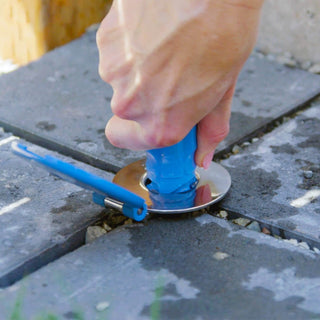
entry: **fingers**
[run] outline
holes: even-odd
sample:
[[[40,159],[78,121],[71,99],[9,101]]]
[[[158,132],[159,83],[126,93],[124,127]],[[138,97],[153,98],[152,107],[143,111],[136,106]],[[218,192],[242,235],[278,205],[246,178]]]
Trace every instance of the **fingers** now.
[[[184,107],[175,108],[166,112],[158,113],[155,115],[146,113],[144,117],[140,117],[135,121],[121,118],[117,115],[113,116],[109,121],[106,127],[106,135],[111,144],[117,147],[134,150],[145,150],[169,146],[179,142],[199,120],[194,118],[194,112],[191,112],[192,108],[188,108],[188,104],[183,103]],[[195,156],[195,160],[198,166],[207,168],[212,160],[214,151],[218,145],[227,135],[229,131],[229,123],[231,108],[232,97],[234,90],[234,84],[226,93],[214,109],[202,119],[198,124],[197,138],[198,142],[198,147]]]
[[[173,145],[182,140],[188,133],[191,129],[193,125],[187,125],[177,126],[174,121],[167,121],[168,117],[163,115],[152,116],[148,116],[144,119],[137,121],[123,119],[117,116],[112,117],[107,124],[105,131],[106,136],[112,145],[121,148],[136,150],[146,150],[165,147]]]
[[[195,157],[195,161],[197,165],[206,169],[208,168],[212,160],[215,150],[220,142],[225,139],[229,132],[229,123],[231,111],[232,95],[233,97],[235,83],[227,92],[217,106],[206,116],[199,122],[197,132],[197,138],[198,146]]]
[[[130,120],[122,119],[114,115],[107,124],[105,131],[106,136],[112,145],[116,146],[116,147],[134,150],[147,150],[156,148],[165,147],[176,143],[180,140],[176,136],[171,134],[173,132],[164,127],[161,123],[157,124],[151,120],[147,123],[141,124],[135,121]]]
[[[122,119],[114,115],[108,122],[105,129],[105,133],[107,138],[111,144],[117,147],[122,148],[134,150],[142,150],[150,148],[145,141],[143,132],[144,132],[143,128],[136,122],[134,121]]]

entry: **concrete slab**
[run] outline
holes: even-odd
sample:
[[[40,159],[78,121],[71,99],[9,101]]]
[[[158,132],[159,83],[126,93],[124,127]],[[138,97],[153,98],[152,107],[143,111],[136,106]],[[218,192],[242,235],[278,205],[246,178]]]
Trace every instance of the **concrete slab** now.
[[[2,93],[0,99],[0,125],[12,132],[35,143],[68,155],[104,169],[113,169],[121,167],[123,163],[130,163],[137,158],[137,154],[116,148],[109,144],[104,135],[104,128],[107,121],[111,116],[110,103],[112,95],[112,89],[99,78],[98,71],[98,53],[95,38],[95,32],[89,32],[78,40],[50,52],[41,59],[22,68],[13,73],[0,77],[0,89]]]
[[[230,146],[246,140],[247,138],[265,130],[268,125],[280,117],[291,113],[310,99],[320,93],[320,76],[311,74],[302,70],[289,68],[274,62],[267,61],[264,57],[251,56],[247,62],[239,77],[233,101],[231,119],[231,127],[229,136],[218,147],[217,154],[230,150]]]
[[[38,144],[104,169],[115,171],[143,156],[143,153],[137,153],[112,147],[107,141],[104,135],[105,124],[112,115],[110,109],[110,102],[113,90],[98,77],[98,54],[96,46],[94,32],[90,32],[81,38],[67,45],[50,52],[38,61],[0,78],[0,124],[12,132]],[[252,55],[241,74],[238,84],[233,105],[232,126],[230,135],[224,143],[219,148],[220,153],[230,148],[231,145],[261,129],[276,118],[291,111],[320,92],[320,77],[300,70],[290,69],[275,63],[270,62]]]
[[[206,215],[193,219],[168,219],[150,221],[146,226],[118,229],[48,265],[27,278],[0,292],[0,318],[7,319],[15,312],[24,320],[33,319],[40,315],[45,319],[65,319],[95,320],[100,319],[184,319],[240,319],[320,319],[320,282],[319,255],[257,232],[241,229],[227,221]]]
[[[320,31],[320,3],[316,0],[297,0],[293,2],[289,0],[284,0],[280,1],[274,0],[266,0],[262,12],[258,41],[258,45],[264,52],[279,53],[284,52],[291,53],[293,56],[301,61],[308,61],[320,63],[320,45],[318,40]]]
[[[222,164],[227,167],[232,177],[232,186],[229,193],[221,205],[225,210],[237,213],[254,220],[273,226],[276,233],[283,232],[286,237],[293,237],[306,240],[310,245],[320,247],[320,119],[320,100],[316,101],[312,107],[303,112],[295,118],[277,128],[249,147],[242,152],[223,161]]]
[[[94,204],[91,199],[91,194],[76,186],[61,180],[51,175],[46,171],[12,154],[10,150],[10,142],[15,138],[3,133],[0,137],[0,248],[0,287],[9,285],[26,274],[35,270],[66,253],[75,249],[84,243],[86,227],[99,219],[105,212],[102,207]],[[85,169],[98,173],[108,179],[112,179],[112,175],[79,163],[71,159],[66,160],[74,163]],[[55,154],[39,147],[29,144],[31,150],[40,154]]]

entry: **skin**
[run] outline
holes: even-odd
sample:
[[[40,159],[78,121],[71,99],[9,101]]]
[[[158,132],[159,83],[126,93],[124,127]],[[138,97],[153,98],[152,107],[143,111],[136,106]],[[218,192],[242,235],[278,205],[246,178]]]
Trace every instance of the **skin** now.
[[[108,122],[105,132],[110,142],[117,147],[135,150],[145,150],[173,145],[183,139],[194,125],[198,124],[197,137],[198,146],[195,156],[195,160],[198,166],[208,167],[217,146],[228,135],[231,104],[236,83],[240,70],[251,52],[256,40],[260,13],[264,0],[114,0],[111,10],[102,22],[97,34],[97,42],[100,56],[99,71],[101,78],[112,85],[114,92],[111,105],[114,115]]]

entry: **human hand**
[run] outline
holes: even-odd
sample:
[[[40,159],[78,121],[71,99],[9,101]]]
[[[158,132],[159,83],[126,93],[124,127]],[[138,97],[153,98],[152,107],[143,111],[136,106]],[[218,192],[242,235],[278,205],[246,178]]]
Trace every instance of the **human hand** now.
[[[97,40],[100,58],[99,71],[102,79],[111,84],[114,91],[111,106],[114,115],[109,121],[106,127],[106,136],[114,146],[136,150],[143,150],[172,145],[183,139],[194,125],[198,124],[197,139],[198,147],[194,159],[199,166],[208,167],[212,159],[215,148],[228,135],[231,103],[238,74],[253,48],[256,37],[262,0],[134,0],[114,0],[111,10],[101,24],[97,34]]]

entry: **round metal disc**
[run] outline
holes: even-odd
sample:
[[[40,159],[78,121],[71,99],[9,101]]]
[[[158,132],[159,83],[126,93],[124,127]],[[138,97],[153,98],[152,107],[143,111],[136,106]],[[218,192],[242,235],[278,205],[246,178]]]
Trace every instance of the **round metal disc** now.
[[[224,167],[213,161],[208,169],[198,168],[196,170],[196,175],[198,179],[198,183],[196,188],[194,201],[193,205],[187,208],[175,209],[166,209],[154,207],[149,195],[149,191],[145,185],[146,175],[145,160],[139,160],[121,169],[115,176],[113,180],[114,183],[121,186],[145,199],[149,212],[164,214],[173,214],[189,212],[198,210],[208,206],[221,200],[227,193],[231,185],[231,178],[229,172]]]

